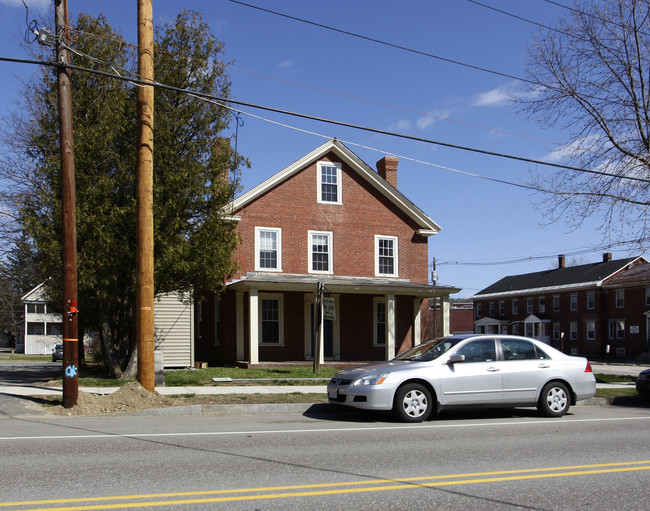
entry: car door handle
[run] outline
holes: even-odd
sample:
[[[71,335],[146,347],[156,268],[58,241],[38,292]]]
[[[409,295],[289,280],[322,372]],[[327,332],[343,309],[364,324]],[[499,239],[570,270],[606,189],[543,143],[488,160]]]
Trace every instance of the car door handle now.
[[[545,369],[550,367],[550,365],[549,364],[541,363],[540,363],[538,367],[541,369]]]
[[[496,372],[500,371],[500,369],[496,367],[490,367],[486,370],[489,372]]]

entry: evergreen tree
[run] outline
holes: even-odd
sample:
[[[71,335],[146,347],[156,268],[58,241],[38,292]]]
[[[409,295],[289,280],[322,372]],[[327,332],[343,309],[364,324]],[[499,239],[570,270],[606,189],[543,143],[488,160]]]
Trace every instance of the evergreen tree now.
[[[81,329],[100,333],[106,359],[117,375],[121,375],[135,347],[136,245],[136,85],[88,72],[72,71],[72,92],[77,216],[78,286]],[[231,256],[237,242],[233,226],[222,219],[223,208],[234,195],[237,179],[227,176],[246,161],[232,151],[228,140],[221,138],[230,121],[228,109],[186,94],[156,89],[154,121],[154,195],[155,293],[179,291],[189,294],[199,289],[218,293],[234,266]],[[14,192],[5,196],[6,206],[16,211],[20,230],[32,241],[40,277],[48,282],[48,294],[55,304],[61,304],[61,200],[56,71],[43,67],[38,77],[25,87],[25,101],[13,117],[4,138],[11,146],[13,156],[0,161],[1,171],[15,183]],[[156,28],[154,61],[156,82],[228,98],[230,90],[222,44],[213,37],[200,14],[184,11],[172,22]],[[102,16],[94,17],[80,14],[74,24],[72,63],[87,68],[128,73],[137,69],[136,51]]]

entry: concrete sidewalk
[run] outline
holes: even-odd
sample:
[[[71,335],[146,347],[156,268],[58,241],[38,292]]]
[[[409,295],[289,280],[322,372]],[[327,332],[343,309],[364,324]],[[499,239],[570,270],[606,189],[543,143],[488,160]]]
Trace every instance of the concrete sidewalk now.
[[[199,395],[240,394],[289,394],[293,393],[316,394],[326,394],[326,385],[249,385],[247,386],[172,386],[168,387],[162,386],[156,387],[155,390],[158,394],[167,396],[192,394]],[[0,394],[19,396],[37,396],[58,395],[62,393],[62,387],[57,387],[5,385],[0,387]],[[100,395],[113,393],[120,387],[79,387],[79,390],[87,393]],[[628,383],[605,384],[597,383],[597,389],[616,388],[635,388],[634,381]]]
[[[194,394],[199,395],[234,394],[271,394],[310,393],[322,394],[326,393],[326,385],[251,385],[247,386],[177,386],[169,387],[161,386],[154,388],[158,394],[167,396],[174,395]],[[0,394],[20,396],[37,396],[56,395],[62,393],[62,387],[4,385],[0,387]],[[79,391],[94,394],[110,394],[117,391],[120,387],[79,387]]]

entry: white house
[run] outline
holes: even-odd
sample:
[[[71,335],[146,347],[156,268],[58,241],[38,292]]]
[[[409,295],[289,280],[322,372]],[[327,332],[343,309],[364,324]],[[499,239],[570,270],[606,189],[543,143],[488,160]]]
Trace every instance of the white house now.
[[[169,293],[156,296],[154,311],[155,349],[163,353],[164,368],[193,366],[194,362],[194,317],[192,304],[178,293]],[[50,355],[55,345],[62,342],[62,315],[49,310],[44,293],[43,283],[21,297],[24,304],[24,353]],[[92,336],[87,336],[83,343],[89,343]],[[20,340],[16,347],[18,351],[22,351]]]
[[[55,345],[62,342],[62,317],[61,313],[49,310],[46,301],[43,284],[40,284],[22,297],[24,305],[24,354],[33,354],[50,355]],[[16,348],[19,349],[19,343]]]

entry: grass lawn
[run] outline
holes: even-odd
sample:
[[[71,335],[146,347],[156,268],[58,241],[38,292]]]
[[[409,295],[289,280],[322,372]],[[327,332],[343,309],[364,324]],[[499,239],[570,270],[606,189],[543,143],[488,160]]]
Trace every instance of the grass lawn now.
[[[314,373],[312,367],[289,367],[269,369],[245,369],[227,366],[198,369],[169,370],[165,372],[165,383],[166,387],[182,386],[229,385],[323,385],[339,370],[331,368],[322,368],[318,373]],[[101,365],[89,363],[81,370],[79,378],[79,386],[86,387],[110,387],[121,386],[133,380],[119,380],[106,376]],[[50,355],[1,354],[0,361],[31,361],[46,362],[52,360]],[[633,385],[628,388],[597,389],[596,397],[634,396],[638,395]],[[627,383],[636,381],[636,376],[595,374],[597,383]],[[231,379],[231,383],[227,381],[214,382],[212,378]]]

